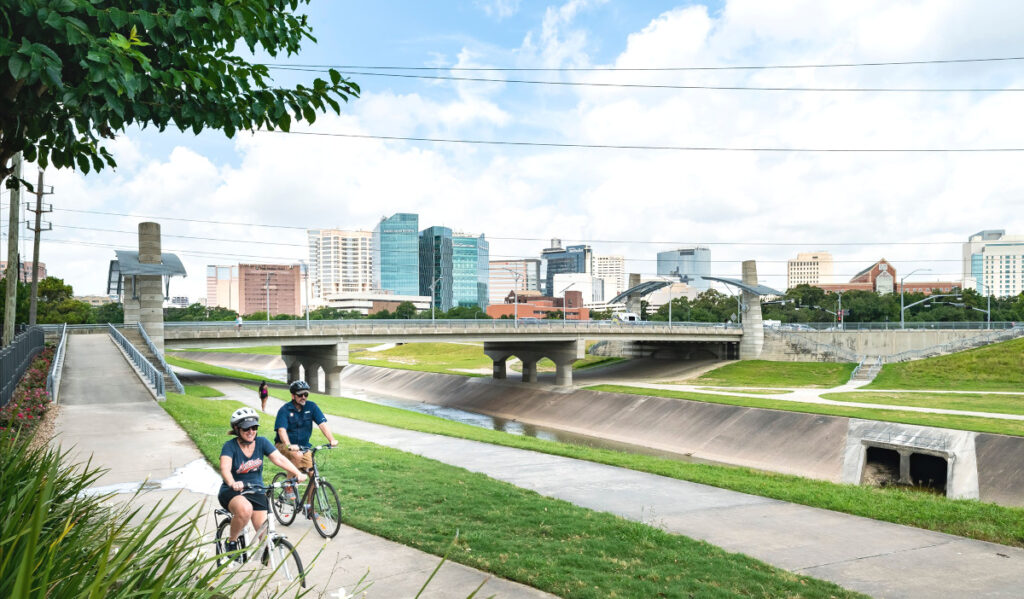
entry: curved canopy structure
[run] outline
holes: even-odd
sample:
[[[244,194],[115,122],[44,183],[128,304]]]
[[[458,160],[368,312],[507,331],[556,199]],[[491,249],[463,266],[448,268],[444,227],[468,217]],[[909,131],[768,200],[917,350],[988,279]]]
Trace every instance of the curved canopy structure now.
[[[672,281],[660,280],[656,281],[649,281],[641,283],[619,294],[606,303],[610,304],[625,302],[629,296],[645,296],[672,283]]]
[[[708,276],[701,277],[707,280],[720,282],[734,286],[746,291],[760,296],[769,295],[784,295],[783,293],[772,288],[762,285],[750,285],[738,279]]]

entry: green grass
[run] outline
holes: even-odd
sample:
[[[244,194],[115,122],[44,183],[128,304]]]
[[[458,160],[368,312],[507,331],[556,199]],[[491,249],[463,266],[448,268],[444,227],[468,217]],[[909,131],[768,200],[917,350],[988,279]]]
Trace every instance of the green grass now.
[[[473,440],[595,462],[830,510],[1024,548],[1024,509],[966,500],[949,500],[944,497],[892,487],[880,488],[845,485],[739,467],[682,462],[677,460],[557,442],[506,433],[445,420],[437,417],[352,399],[313,394],[313,399],[326,413],[394,427]],[[285,390],[271,388],[270,393],[281,400],[290,399]],[[713,402],[729,396],[694,395]],[[741,401],[771,401],[758,398],[735,398]],[[636,393],[645,393],[657,390],[635,389]],[[220,439],[224,438],[221,431],[213,433]],[[775,402],[779,404],[800,405],[789,402]]]
[[[207,398],[212,397],[221,397],[225,394],[214,388],[202,385],[185,385],[184,388],[186,394],[198,397],[203,397]]]
[[[230,378],[259,382],[266,380],[265,376],[248,373],[211,365],[206,363],[178,357],[167,353],[164,358],[170,365],[188,369],[208,374]]]
[[[977,391],[1021,391],[1024,387],[1024,337],[944,356],[908,362],[885,364],[876,378],[863,388],[886,389],[950,390]]]
[[[821,394],[823,398],[840,401],[919,407],[1024,415],[1024,395],[998,395],[979,393],[898,392],[842,392]]]
[[[847,363],[780,362],[761,360],[742,360],[724,365],[686,383],[710,386],[733,386],[807,388],[829,388],[844,384],[848,381],[856,365]]]
[[[355,356],[350,356],[350,363],[392,368],[468,376],[488,376],[480,372],[466,372],[466,371],[486,369],[490,372],[492,362],[483,352],[482,345],[469,345],[449,343],[409,343],[379,352],[365,352]]]
[[[267,355],[280,355],[281,351],[280,346],[254,346],[252,347],[213,348],[195,348],[179,350],[174,351],[195,352],[228,353]]]
[[[591,390],[662,397],[748,407],[772,409],[795,412],[829,415],[918,425],[1007,435],[1024,436],[1024,421],[1001,420],[980,417],[878,409],[797,402],[764,398],[705,394],[694,392],[668,390],[614,385],[594,385],[586,388]]]
[[[789,389],[756,389],[744,388],[741,390],[713,387],[697,387],[697,389],[707,391],[726,391],[741,392],[745,394],[776,395],[791,393],[793,393],[793,391]]]
[[[783,571],[743,555],[728,553],[714,546],[605,513],[591,511],[459,468],[404,452],[342,437],[339,451],[329,453],[323,461],[323,474],[335,482],[345,511],[345,522],[362,530],[440,556],[452,545],[449,559],[568,598],[643,597],[849,597],[860,596],[830,583]],[[171,393],[163,406],[189,433],[211,463],[216,462],[225,439],[224,423],[238,402],[211,402]]]

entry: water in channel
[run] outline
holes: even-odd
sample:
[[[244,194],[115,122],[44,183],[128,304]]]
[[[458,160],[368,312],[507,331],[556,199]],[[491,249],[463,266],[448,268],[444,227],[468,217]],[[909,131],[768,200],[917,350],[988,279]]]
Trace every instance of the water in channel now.
[[[552,441],[666,458],[688,462],[724,465],[723,463],[697,458],[688,454],[669,452],[648,447],[578,434],[485,415],[460,409],[423,402],[402,399],[346,387],[341,390],[343,396],[373,403],[434,416],[448,420],[487,429]],[[282,381],[286,380],[286,370],[253,371],[270,379]]]

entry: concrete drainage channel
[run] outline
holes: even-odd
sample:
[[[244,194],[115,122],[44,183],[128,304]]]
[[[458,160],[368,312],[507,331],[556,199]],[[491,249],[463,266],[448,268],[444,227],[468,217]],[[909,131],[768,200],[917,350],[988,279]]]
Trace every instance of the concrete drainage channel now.
[[[535,426],[656,449],[671,454],[849,484],[900,485],[942,494],[951,498],[972,499],[1012,506],[1024,506],[1024,438],[1020,437],[701,402],[535,385],[352,365],[343,370],[341,385],[384,396],[435,404]]]

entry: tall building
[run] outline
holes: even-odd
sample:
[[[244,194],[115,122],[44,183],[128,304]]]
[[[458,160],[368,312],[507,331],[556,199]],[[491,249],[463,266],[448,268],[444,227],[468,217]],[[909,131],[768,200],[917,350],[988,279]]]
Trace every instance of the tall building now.
[[[1014,296],[1024,292],[1024,235],[1006,235],[1005,230],[984,230],[970,236],[968,242],[963,244],[963,286],[978,291],[981,295],[1000,297]]]
[[[416,296],[420,294],[420,273],[419,264],[420,246],[417,214],[405,213],[397,213],[389,217],[384,217],[375,227],[372,234],[372,289],[389,291],[398,295]]]
[[[575,245],[562,248],[560,239],[552,239],[550,247],[542,250],[541,257],[544,282],[543,292],[548,296],[555,296],[560,290],[554,288],[553,279],[555,274],[564,273],[592,273],[593,265],[593,255],[590,245]]]
[[[309,275],[310,292],[315,302],[323,303],[326,297],[341,294],[370,292],[373,288],[373,262],[372,257],[373,233],[366,231],[354,231],[331,229],[313,229],[307,231],[309,250]]]
[[[446,311],[454,307],[453,282],[453,236],[450,228],[439,226],[434,226],[423,230],[419,234],[419,295],[433,296],[433,304],[436,309]]]
[[[452,237],[453,248],[452,253],[453,305],[467,307],[478,306],[485,309],[489,301],[488,289],[489,279],[489,245],[483,234],[476,236],[460,233],[455,233]]]
[[[581,293],[584,304],[602,303],[614,296],[605,295],[604,279],[585,273],[558,273],[553,276],[554,287],[559,291],[559,297],[564,297],[573,290]]]
[[[496,304],[503,303],[510,292],[514,289],[518,292],[527,291],[540,291],[541,261],[537,259],[522,259],[520,260],[511,260],[489,261],[489,283],[488,281],[489,297],[489,304]]]
[[[801,284],[806,284],[814,286],[831,283],[833,271],[833,258],[829,252],[821,251],[810,253],[798,253],[797,257],[787,261],[787,289],[791,289]]]
[[[611,298],[626,290],[626,283],[625,260],[623,256],[594,256],[593,261],[593,275],[604,280],[604,294],[605,298]]]
[[[236,266],[208,265],[207,270],[207,307],[219,306],[230,309],[244,315],[269,311],[271,317],[281,314],[289,314],[296,315],[301,313],[301,265],[251,264],[240,264]]]
[[[709,282],[702,276],[711,274],[710,267],[710,251],[708,247],[692,246],[657,253],[657,272],[658,276],[681,277],[690,286],[702,290],[709,289]]]
[[[32,261],[21,261],[19,265],[18,274],[19,280],[24,283],[31,283],[32,279]],[[45,263],[39,262],[36,269],[38,282],[47,277],[46,267]],[[6,276],[7,261],[0,261],[0,277]]]

